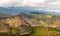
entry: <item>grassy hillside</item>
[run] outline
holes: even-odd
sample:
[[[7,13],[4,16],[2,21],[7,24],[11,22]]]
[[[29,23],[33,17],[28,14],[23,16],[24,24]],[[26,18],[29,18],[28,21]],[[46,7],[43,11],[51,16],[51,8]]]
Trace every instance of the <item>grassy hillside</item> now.
[[[57,15],[52,15],[52,14],[44,14],[44,13],[41,14],[40,13],[38,14],[38,13],[35,13],[35,14],[31,12],[31,13],[25,13],[26,15],[23,15],[26,16],[26,18],[30,21],[31,24],[35,24],[36,26],[37,24],[41,26],[44,26],[45,27],[59,28],[60,27],[60,16],[57,16]],[[29,18],[28,16],[30,16]],[[28,14],[28,15],[27,14]],[[27,16],[26,15],[27,15]]]
[[[31,35],[28,36],[60,36],[60,16],[57,16],[57,15],[52,15],[52,14],[44,14],[43,12],[41,15],[40,13],[24,13],[29,15],[26,16],[26,17],[28,18],[32,26],[34,24],[34,25],[38,25],[38,26],[34,26],[33,33]],[[27,17],[27,16],[32,16],[31,18],[30,17]],[[39,27],[38,26],[39,26]],[[42,27],[41,27],[42,26]]]
[[[53,30],[53,28],[49,28],[41,27],[34,27],[34,32],[29,36],[60,36],[60,30],[54,28]]]
[[[27,13],[22,13],[21,16],[22,14],[24,18],[28,18],[26,19],[25,20],[29,19],[28,20],[28,23],[29,21],[31,25],[36,25],[32,27],[33,29],[32,30],[33,32],[29,35],[27,36],[60,36],[60,16],[50,14],[40,13],[34,13],[30,12],[32,13],[29,12]],[[2,34],[2,36],[3,36],[3,35]]]

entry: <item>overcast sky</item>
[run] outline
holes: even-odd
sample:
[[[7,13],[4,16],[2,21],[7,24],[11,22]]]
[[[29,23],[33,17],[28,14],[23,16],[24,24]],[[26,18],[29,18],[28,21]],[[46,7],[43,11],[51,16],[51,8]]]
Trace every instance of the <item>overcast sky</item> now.
[[[6,7],[7,6],[12,6],[12,5],[20,7],[18,6],[24,6],[33,7],[37,7],[48,10],[60,11],[60,0],[0,0],[0,6]]]
[[[47,1],[48,0],[0,0],[0,6],[9,6],[13,5],[18,6],[28,6],[35,7],[39,7]]]

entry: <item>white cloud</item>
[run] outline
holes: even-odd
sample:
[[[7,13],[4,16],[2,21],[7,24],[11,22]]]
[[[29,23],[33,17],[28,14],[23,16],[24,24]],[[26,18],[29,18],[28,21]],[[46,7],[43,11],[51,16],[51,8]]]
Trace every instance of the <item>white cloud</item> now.
[[[28,6],[33,7],[37,7],[47,10],[55,10],[59,11],[60,9],[60,0],[0,0],[0,6],[12,6],[10,5],[19,6]]]
[[[45,3],[46,0],[0,0],[0,6],[7,6],[11,5],[22,6],[33,6],[34,7],[35,6],[36,7],[43,3]]]
[[[56,0],[56,1],[48,3],[45,5],[44,9],[49,10],[54,10],[59,11],[60,9],[60,0]]]

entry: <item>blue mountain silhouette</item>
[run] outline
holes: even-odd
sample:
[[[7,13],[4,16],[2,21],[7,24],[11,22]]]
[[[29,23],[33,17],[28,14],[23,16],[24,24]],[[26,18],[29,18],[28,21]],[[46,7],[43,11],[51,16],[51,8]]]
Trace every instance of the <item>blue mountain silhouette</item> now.
[[[36,8],[34,7],[0,7],[0,11],[2,11],[4,13],[12,14],[13,15],[18,14],[22,12],[33,12],[35,14],[40,14],[38,13],[43,14],[41,13],[51,14],[60,15],[60,13],[58,12],[49,11],[43,10],[36,10]]]

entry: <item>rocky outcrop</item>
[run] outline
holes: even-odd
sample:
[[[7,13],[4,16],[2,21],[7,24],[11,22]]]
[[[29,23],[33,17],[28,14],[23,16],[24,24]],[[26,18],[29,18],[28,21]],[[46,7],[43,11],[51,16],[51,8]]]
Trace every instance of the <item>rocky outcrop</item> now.
[[[2,17],[0,17],[0,28],[2,28],[0,31],[2,32],[3,31],[3,32],[5,31],[8,32],[10,30],[10,32],[13,32],[11,31],[12,29],[16,28],[16,30],[17,32],[14,33],[17,33],[18,32],[21,35],[22,34],[22,35],[25,34],[27,32],[27,34],[31,33],[31,29],[30,26],[28,22],[25,22],[25,20],[24,21],[21,15],[15,15],[16,16],[4,17],[2,18]],[[11,29],[11,28],[13,28]],[[3,30],[1,31],[1,30]],[[3,28],[4,28],[4,29]],[[6,29],[5,29],[6,28]]]

